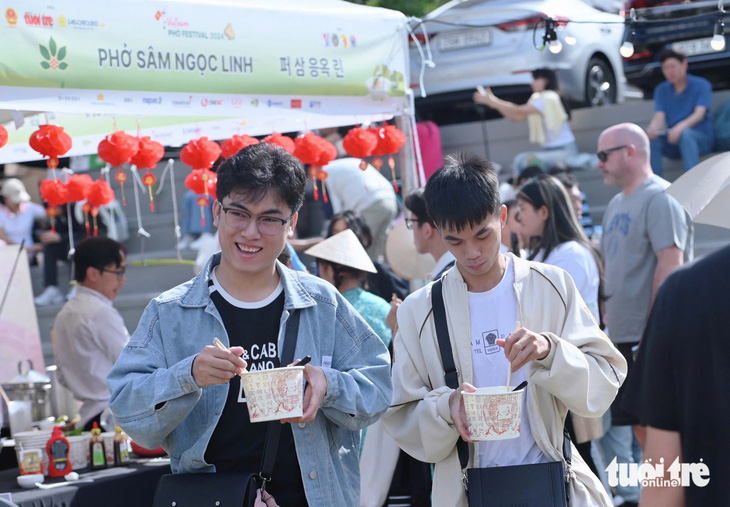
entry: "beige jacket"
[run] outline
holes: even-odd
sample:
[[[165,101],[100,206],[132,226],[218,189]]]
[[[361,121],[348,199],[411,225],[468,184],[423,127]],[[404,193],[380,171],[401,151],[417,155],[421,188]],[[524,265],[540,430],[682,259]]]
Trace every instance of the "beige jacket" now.
[[[527,364],[527,410],[533,437],[548,460],[562,460],[563,424],[568,410],[585,417],[600,417],[610,406],[627,371],[626,361],[597,325],[568,274],[557,267],[526,261],[508,254],[514,260],[516,293],[520,321],[525,328],[540,333],[551,341],[551,350],[545,359]],[[458,436],[450,416],[449,399],[452,390],[446,386],[432,315],[430,284],[406,298],[398,311],[398,332],[394,340],[393,382],[394,392],[391,407],[382,420],[386,430],[404,450],[417,459],[435,464],[432,505],[467,505],[456,448]],[[443,293],[454,358],[460,382],[473,382],[467,286],[457,268],[451,268],[443,278]],[[612,506],[611,502],[601,485],[574,448],[569,487],[572,506]],[[478,460],[478,447],[470,443],[470,467]]]

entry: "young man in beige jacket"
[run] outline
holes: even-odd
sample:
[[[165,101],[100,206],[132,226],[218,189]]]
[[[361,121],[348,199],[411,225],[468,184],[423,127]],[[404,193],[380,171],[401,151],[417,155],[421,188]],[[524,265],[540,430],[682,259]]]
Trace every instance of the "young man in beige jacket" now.
[[[507,217],[506,208],[500,204],[497,175],[488,162],[476,157],[460,156],[447,158],[445,167],[430,178],[425,191],[428,212],[457,263],[442,277],[445,314],[460,386],[457,390],[447,387],[432,314],[431,284],[407,297],[397,312],[399,330],[394,340],[393,403],[382,422],[401,448],[419,460],[435,463],[432,505],[467,505],[456,444],[459,437],[469,442],[469,467],[505,466],[563,461],[563,425],[568,410],[585,417],[601,417],[611,404],[626,373],[626,361],[599,328],[568,274],[559,268],[500,253],[501,231]],[[481,387],[505,385],[510,362],[512,386],[527,379],[519,438],[471,443],[461,392]],[[571,506],[611,506],[611,502],[601,484],[574,449],[571,466],[567,468]]]

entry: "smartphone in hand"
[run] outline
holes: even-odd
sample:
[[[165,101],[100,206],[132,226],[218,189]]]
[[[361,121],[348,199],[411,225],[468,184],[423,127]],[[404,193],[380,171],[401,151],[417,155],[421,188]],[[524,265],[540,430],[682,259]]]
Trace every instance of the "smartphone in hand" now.
[[[481,85],[477,85],[476,88],[478,92],[482,95],[486,95],[486,89]]]

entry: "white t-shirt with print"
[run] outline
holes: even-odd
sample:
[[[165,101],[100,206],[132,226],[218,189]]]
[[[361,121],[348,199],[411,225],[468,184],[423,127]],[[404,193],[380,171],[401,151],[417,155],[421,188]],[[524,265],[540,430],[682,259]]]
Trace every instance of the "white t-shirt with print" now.
[[[495,288],[483,293],[468,293],[474,379],[475,387],[505,386],[507,380],[508,362],[502,348],[495,343],[496,339],[506,339],[515,329],[515,324],[519,317],[517,301],[513,286],[515,278],[513,262],[506,256],[506,268],[503,278]],[[513,439],[478,442],[479,467],[502,466],[548,462],[532,436],[526,408],[527,392],[524,392],[522,406],[522,417],[519,437]],[[526,379],[524,367],[511,375],[511,385],[517,385]]]

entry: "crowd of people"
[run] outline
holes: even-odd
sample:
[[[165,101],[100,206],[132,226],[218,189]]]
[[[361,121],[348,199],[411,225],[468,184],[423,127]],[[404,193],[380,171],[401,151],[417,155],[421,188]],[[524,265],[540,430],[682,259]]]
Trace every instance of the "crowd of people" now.
[[[407,192],[400,205],[391,185],[372,165],[361,171],[358,160],[344,157],[328,166],[329,220],[320,238],[295,238],[307,182],[305,167],[288,152],[267,143],[248,146],[217,167],[217,192],[203,230],[193,218],[185,229],[187,245],[201,235],[216,234],[218,246],[194,278],[151,300],[131,337],[112,303],[126,281],[126,247],[109,237],[88,238],[77,243],[73,257],[77,287],[54,320],[54,352],[61,381],[81,404],[78,426],[88,428],[109,413],[140,446],[166,449],[174,474],[235,473],[242,478],[258,474],[274,437],[274,475],[257,484],[256,505],[475,505],[463,480],[467,476],[497,498],[544,486],[541,482],[518,487],[525,468],[559,464],[570,506],[721,504],[729,493],[717,478],[705,486],[643,488],[629,481],[611,481],[605,471],[610,464],[640,464],[644,458],[704,462],[719,479],[726,470],[723,434],[722,372],[705,377],[702,364],[728,359],[728,349],[715,329],[728,318],[722,294],[730,252],[727,248],[689,268],[678,269],[693,258],[693,226],[688,214],[665,190],[670,183],[661,178],[660,157],[680,154],[689,169],[707,149],[701,134],[710,114],[705,83],[686,74],[686,62],[678,52],[667,52],[661,64],[668,81],[656,90],[656,113],[646,131],[630,122],[609,127],[599,136],[595,156],[605,184],[618,189],[599,224],[594,223],[585,197],[564,161],[577,150],[555,72],[543,68],[533,72],[533,95],[525,106],[503,101],[489,89],[475,94],[474,101],[497,110],[510,120],[528,122],[531,140],[542,147],[514,158],[514,177],[502,182],[490,161],[464,154],[448,156],[424,187]],[[44,291],[37,304],[62,304],[65,295],[55,287],[57,259],[66,259],[68,226],[33,236],[33,223],[46,215],[17,179],[6,180],[1,189],[0,240],[10,244],[24,242],[29,254],[44,253]],[[241,373],[280,367],[305,359],[302,416],[284,419],[273,438],[270,425],[251,422]],[[464,396],[482,387],[525,384],[517,439],[474,441],[466,415]],[[418,285],[395,275],[384,255],[390,226],[399,213],[412,233],[414,252],[431,256],[435,266]],[[507,469],[506,481],[489,482],[494,467]],[[701,347],[690,339],[699,332],[708,340]],[[200,489],[214,487],[197,474]],[[230,485],[246,489],[246,479]]]

